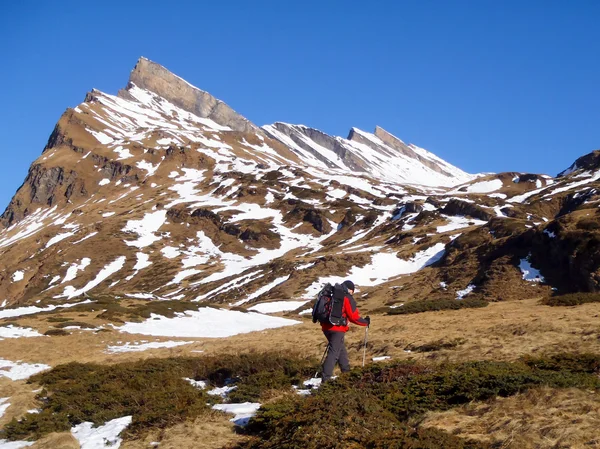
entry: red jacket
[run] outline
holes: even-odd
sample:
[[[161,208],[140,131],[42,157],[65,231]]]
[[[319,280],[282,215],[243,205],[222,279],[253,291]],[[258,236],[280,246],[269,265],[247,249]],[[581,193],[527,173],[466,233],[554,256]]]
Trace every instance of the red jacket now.
[[[361,317],[359,312],[357,308],[356,302],[351,294],[347,293],[344,298],[344,303],[342,311],[342,316],[350,322],[360,326],[368,326],[368,323]],[[341,326],[335,326],[330,323],[324,323],[321,325],[323,331],[347,332],[349,329],[349,325]]]

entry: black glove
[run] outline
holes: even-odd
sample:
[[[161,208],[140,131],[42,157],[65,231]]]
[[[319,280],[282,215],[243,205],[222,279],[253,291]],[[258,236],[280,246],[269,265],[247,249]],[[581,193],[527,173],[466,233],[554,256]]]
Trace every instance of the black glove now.
[[[367,316],[363,318],[365,322],[366,321],[367,322],[367,326],[370,327],[370,323],[371,321],[370,316]]]

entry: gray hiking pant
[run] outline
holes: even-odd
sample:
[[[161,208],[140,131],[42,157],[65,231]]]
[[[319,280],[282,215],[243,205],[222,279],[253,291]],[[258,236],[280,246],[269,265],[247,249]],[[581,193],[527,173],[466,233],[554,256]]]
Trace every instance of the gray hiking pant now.
[[[350,365],[347,351],[344,342],[345,332],[329,331],[323,331],[329,343],[329,349],[323,367],[323,373],[322,378],[324,382],[328,380],[332,377],[336,362],[340,367],[342,372],[350,371]]]

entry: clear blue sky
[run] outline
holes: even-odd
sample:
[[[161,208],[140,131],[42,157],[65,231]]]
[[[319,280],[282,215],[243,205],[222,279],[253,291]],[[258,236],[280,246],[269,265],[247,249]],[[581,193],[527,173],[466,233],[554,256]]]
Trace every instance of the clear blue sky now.
[[[408,142],[422,146],[467,171],[523,171],[556,174],[580,156],[600,147],[600,1],[468,0],[350,2],[346,1],[114,1],[21,1],[0,4],[0,31],[2,106],[0,113],[0,209],[4,208],[25,177],[32,161],[39,156],[53,127],[66,108],[76,106],[93,87],[112,94],[125,85],[138,56],[146,56],[221,99],[258,125],[281,121],[306,124],[343,137],[352,126],[371,131],[378,124]]]

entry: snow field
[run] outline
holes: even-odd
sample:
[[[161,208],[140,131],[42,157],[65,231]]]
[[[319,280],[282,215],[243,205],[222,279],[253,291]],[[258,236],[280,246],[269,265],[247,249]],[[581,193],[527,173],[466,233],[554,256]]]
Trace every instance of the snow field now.
[[[342,282],[346,279],[352,279],[357,286],[362,286],[366,287],[379,285],[397,276],[405,274],[410,274],[415,272],[438,261],[445,254],[445,244],[438,243],[425,250],[416,253],[414,257],[408,260],[399,259],[395,254],[382,252],[374,254],[372,257],[371,263],[363,267],[352,267],[349,273],[344,276],[335,276],[323,277],[309,286],[303,297],[308,298],[316,297],[324,284],[328,282],[333,284]]]
[[[121,256],[104,267],[93,280],[89,282],[81,289],[76,289],[72,286],[67,286],[60,297],[66,297],[71,299],[81,295],[92,289],[117,272],[122,269],[126,261],[126,256]]]
[[[33,329],[29,328],[25,328],[12,325],[6,326],[0,326],[0,340],[9,338],[22,338],[41,337],[44,336]]]
[[[272,302],[257,304],[249,308],[248,310],[258,312],[264,314],[269,314],[282,312],[295,310],[307,303],[307,301],[276,301]]]
[[[299,324],[298,321],[254,313],[246,313],[221,309],[201,308],[197,311],[189,311],[172,318],[152,314],[151,318],[141,323],[126,323],[118,329],[122,332],[155,336],[203,338],[222,338],[245,333]]]

